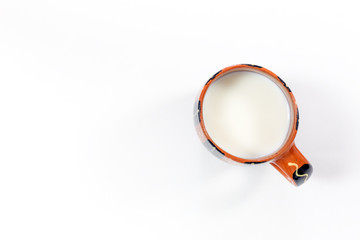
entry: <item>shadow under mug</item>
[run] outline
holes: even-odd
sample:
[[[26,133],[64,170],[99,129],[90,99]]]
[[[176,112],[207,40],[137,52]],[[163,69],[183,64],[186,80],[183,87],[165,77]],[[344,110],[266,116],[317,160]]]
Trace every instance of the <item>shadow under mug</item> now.
[[[294,144],[294,140],[298,129],[299,121],[299,111],[294,97],[291,90],[281,78],[267,69],[256,65],[246,64],[241,64],[225,68],[216,73],[207,81],[195,103],[194,112],[194,120],[197,133],[207,149],[217,157],[223,160],[228,161],[254,165],[269,162],[273,166],[290,182],[294,185],[298,186],[306,182],[312,174],[313,168],[304,156],[300,152]],[[205,127],[202,109],[204,97],[209,86],[214,82],[226,74],[237,71],[249,71],[261,74],[267,77],[271,80],[281,89],[287,100],[290,107],[290,128],[288,132],[287,137],[281,148],[274,153],[260,158],[252,159],[241,158],[233,155],[225,151],[211,139]]]

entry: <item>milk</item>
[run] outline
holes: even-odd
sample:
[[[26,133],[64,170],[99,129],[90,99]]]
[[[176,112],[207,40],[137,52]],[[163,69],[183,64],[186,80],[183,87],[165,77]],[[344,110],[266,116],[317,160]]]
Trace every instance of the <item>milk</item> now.
[[[235,156],[248,159],[253,159],[269,155],[277,151],[283,144],[287,137],[290,126],[290,106],[285,95],[279,87],[271,80],[267,77],[258,73],[247,71],[237,71],[223,76],[211,84],[208,89],[203,100],[203,117],[205,127],[210,137],[214,143],[227,152]]]

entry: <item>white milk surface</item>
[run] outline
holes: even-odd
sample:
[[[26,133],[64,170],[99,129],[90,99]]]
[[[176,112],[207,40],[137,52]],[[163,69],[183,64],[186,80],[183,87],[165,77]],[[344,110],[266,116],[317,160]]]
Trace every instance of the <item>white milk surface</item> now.
[[[211,139],[221,148],[232,155],[243,158],[252,159],[262,157],[276,152],[282,145],[286,139],[290,124],[290,107],[284,94],[280,88],[271,80],[265,76],[254,72],[246,71],[237,71],[223,76],[209,86],[203,101],[203,116],[205,127]]]

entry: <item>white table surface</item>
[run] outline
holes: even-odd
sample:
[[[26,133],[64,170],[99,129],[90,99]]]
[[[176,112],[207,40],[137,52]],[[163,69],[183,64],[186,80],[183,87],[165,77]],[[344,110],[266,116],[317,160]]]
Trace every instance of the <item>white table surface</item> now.
[[[153,240],[272,239],[360,239],[360,93],[360,35],[358,1],[227,1],[167,1],[163,0],[113,1],[0,1],[0,240],[45,239],[146,239]],[[295,94],[300,112],[300,124],[296,144],[314,167],[313,177],[301,187],[295,188],[268,164],[251,167],[235,166],[216,159],[200,143],[193,128],[192,111],[195,95],[211,75],[224,67],[241,63],[263,65],[283,78]]]

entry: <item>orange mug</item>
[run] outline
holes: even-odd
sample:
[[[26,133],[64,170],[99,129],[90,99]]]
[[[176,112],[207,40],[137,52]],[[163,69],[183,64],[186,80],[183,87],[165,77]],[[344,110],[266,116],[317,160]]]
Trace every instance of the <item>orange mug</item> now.
[[[313,170],[312,166],[296,147],[294,141],[299,125],[299,111],[295,99],[291,90],[281,78],[267,69],[256,65],[246,64],[241,64],[228,67],[221,70],[215,74],[207,81],[195,103],[194,112],[194,118],[196,130],[202,142],[209,151],[219,158],[226,161],[236,162],[244,164],[258,164],[268,162],[273,166],[290,182],[294,185],[298,186],[306,182],[312,174]],[[204,97],[210,85],[221,78],[225,75],[237,71],[248,71],[261,74],[271,80],[280,88],[286,99],[290,108],[290,126],[285,140],[279,149],[273,153],[254,159],[248,159],[233,155],[227,152],[210,137],[204,123],[203,106]]]

